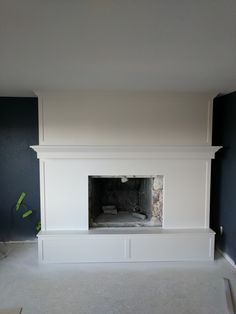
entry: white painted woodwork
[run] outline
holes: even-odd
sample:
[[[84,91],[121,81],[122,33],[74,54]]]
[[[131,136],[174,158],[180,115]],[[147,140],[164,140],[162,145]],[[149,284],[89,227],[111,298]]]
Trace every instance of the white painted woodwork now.
[[[213,258],[214,242],[214,233],[209,230],[210,185],[211,160],[220,147],[211,147],[212,109],[211,101],[208,94],[152,93],[96,93],[83,92],[75,94],[40,94],[39,123],[40,145],[32,147],[40,160],[40,185],[42,230],[39,236],[39,250],[40,260],[44,262],[122,261],[181,260],[208,260]],[[164,175],[163,216],[163,228],[138,232],[136,228],[128,233],[122,228],[118,231],[111,228],[109,232],[100,233],[89,230],[88,218],[88,176],[118,176],[151,176]]]
[[[45,263],[66,263],[89,262],[127,262],[150,261],[186,261],[201,260],[210,261],[214,259],[214,233],[209,229],[185,230],[167,230],[155,229],[137,230],[132,233],[132,228],[122,228],[123,230],[114,231],[114,229],[110,230],[100,231],[93,230],[86,232],[41,232],[39,236],[39,261]]]
[[[39,145],[30,147],[37,152],[37,157],[42,160],[43,159],[114,159],[182,159],[209,159],[214,158],[215,154],[221,147],[219,146],[156,146],[130,146],[132,145],[126,146],[112,146],[76,145]]]
[[[176,93],[146,92],[89,92],[67,93],[45,93],[38,91],[39,100],[40,136],[39,141],[40,145],[169,145],[211,145],[211,140],[212,94],[208,93]]]
[[[43,230],[61,230],[88,229],[88,176],[94,176],[98,175],[107,176],[125,175],[134,176],[148,176],[164,175],[164,196],[163,227],[168,228],[203,228],[209,226],[209,183],[210,159],[202,159],[200,152],[200,159],[186,158],[165,159],[147,158],[143,159],[109,158],[70,158],[66,159],[62,158],[48,158],[40,160],[41,166],[41,187],[42,205],[41,209],[43,213],[42,218],[42,226]],[[93,153],[91,149],[90,154]],[[94,153],[96,156],[96,149]]]

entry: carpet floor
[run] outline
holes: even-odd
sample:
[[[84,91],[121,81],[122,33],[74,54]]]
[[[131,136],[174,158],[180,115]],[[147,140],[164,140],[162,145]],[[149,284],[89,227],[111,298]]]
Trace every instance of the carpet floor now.
[[[15,308],[23,307],[22,314],[130,314],[227,314],[223,278],[230,279],[234,300],[236,295],[236,270],[219,255],[214,262],[194,262],[124,263],[68,264],[41,265],[37,264],[37,243],[20,243],[9,245],[9,254],[7,258],[0,260],[0,309]]]

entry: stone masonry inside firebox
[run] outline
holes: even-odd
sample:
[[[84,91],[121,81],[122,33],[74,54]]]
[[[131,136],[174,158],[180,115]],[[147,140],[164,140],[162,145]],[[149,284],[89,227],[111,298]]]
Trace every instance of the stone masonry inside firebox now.
[[[90,227],[160,227],[162,224],[163,200],[163,176],[161,175],[143,177],[129,176],[122,176],[107,177],[103,176],[89,176],[89,217]]]

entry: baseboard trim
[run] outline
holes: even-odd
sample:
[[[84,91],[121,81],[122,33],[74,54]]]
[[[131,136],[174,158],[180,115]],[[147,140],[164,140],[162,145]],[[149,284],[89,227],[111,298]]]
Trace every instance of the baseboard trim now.
[[[222,251],[222,250],[217,247],[216,250],[224,257],[227,262],[231,264],[231,266],[233,266],[236,270],[236,265],[232,258],[226,253]]]
[[[17,241],[19,240],[16,240],[12,241],[14,240],[6,241],[0,241],[0,244],[15,244],[26,243],[24,244],[30,243],[28,244],[32,243],[36,243],[38,242],[37,238],[33,240],[21,240]]]

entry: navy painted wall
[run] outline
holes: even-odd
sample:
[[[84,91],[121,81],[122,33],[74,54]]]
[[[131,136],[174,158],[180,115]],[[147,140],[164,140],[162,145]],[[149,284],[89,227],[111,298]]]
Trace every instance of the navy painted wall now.
[[[15,240],[30,239],[36,235],[34,224],[39,218],[39,164],[35,154],[28,146],[38,144],[38,107],[36,98],[24,98],[0,97],[0,234],[0,240]],[[17,213],[12,209],[22,191],[26,193],[25,203],[35,211],[33,216],[25,220],[21,218],[21,212]]]
[[[236,92],[227,95],[215,98],[214,102],[213,121],[213,145],[222,145],[224,148],[216,154],[216,158],[212,164],[212,180],[211,203],[211,227],[218,233],[216,238],[218,247],[232,258],[236,263]],[[219,230],[221,225],[223,228],[223,233],[221,236]]]
[[[24,98],[0,97],[0,233],[1,239],[7,240],[12,239],[16,240],[29,239],[35,236],[34,222],[39,221],[39,164],[35,154],[28,146],[38,144],[38,111],[36,98]],[[213,145],[221,145],[225,148],[218,153],[212,165],[211,218],[211,226],[217,233],[217,238],[218,246],[232,257],[236,263],[236,148],[236,92],[228,95],[216,98],[214,102],[213,125]],[[35,214],[31,220],[23,220],[20,216],[12,211],[16,201],[22,191],[26,192],[26,196],[25,201],[29,207],[35,210]],[[219,228],[222,224],[224,228],[224,232],[222,236],[219,235]],[[11,212],[15,213],[12,220]]]

